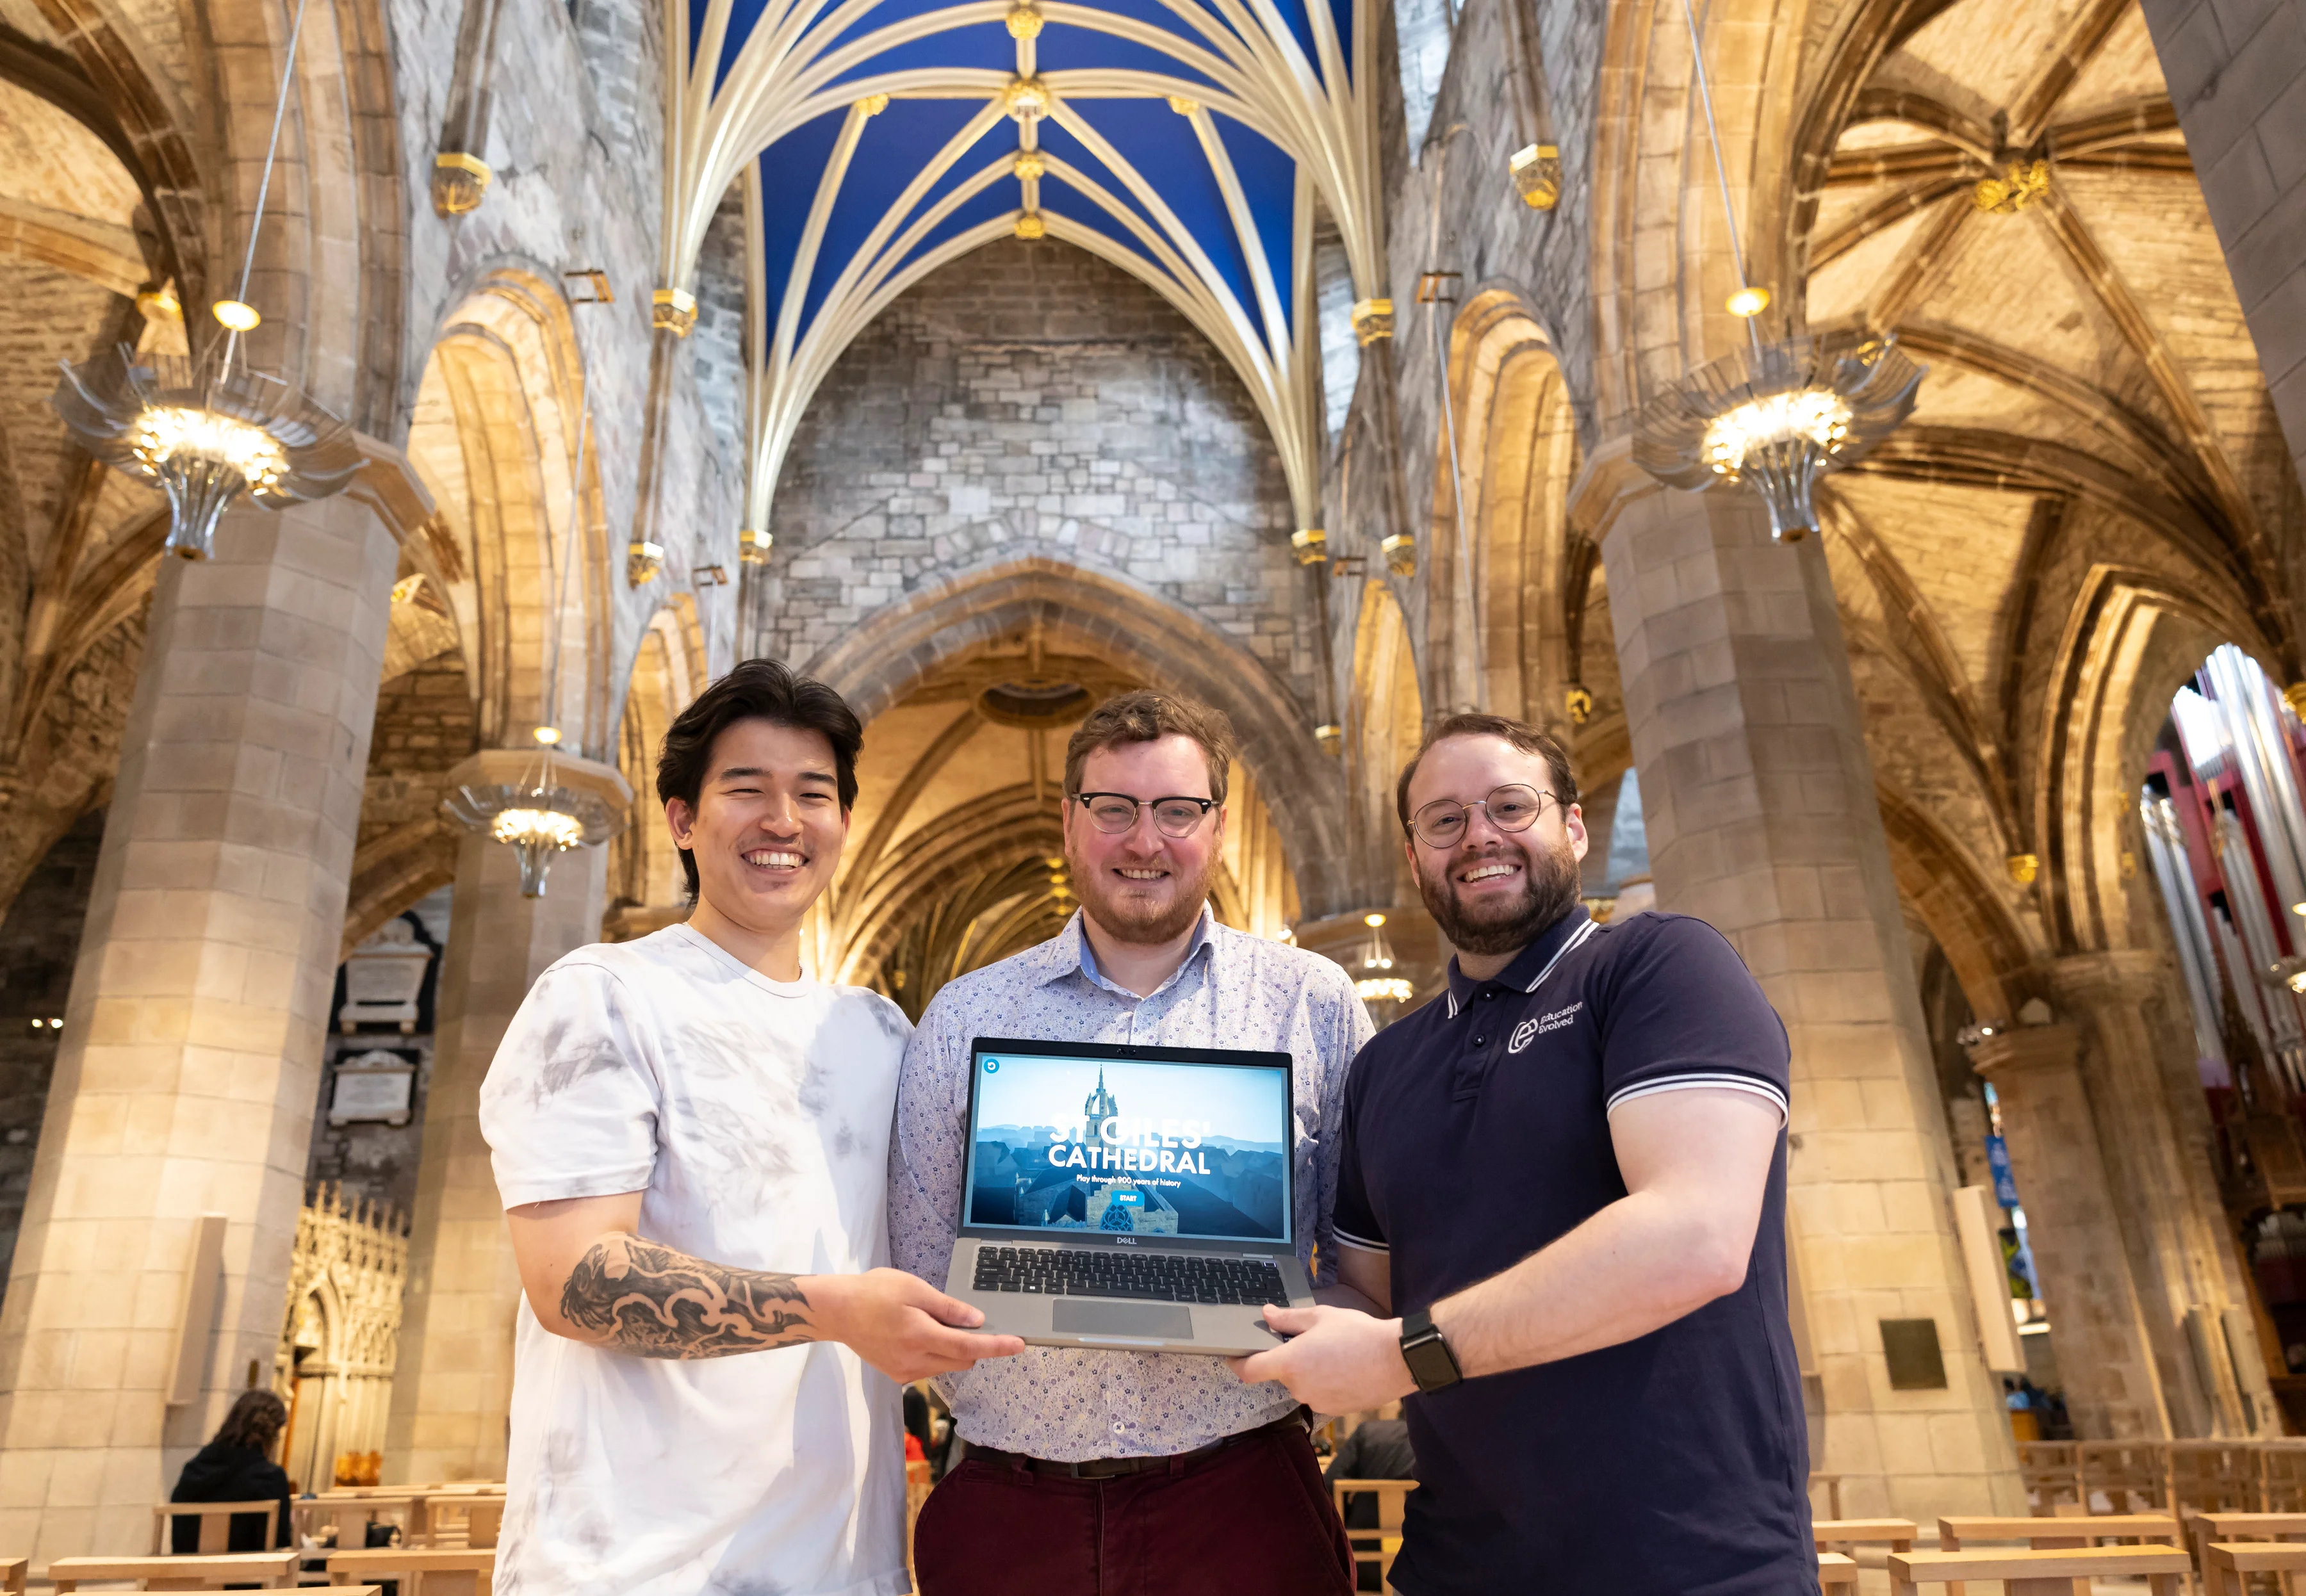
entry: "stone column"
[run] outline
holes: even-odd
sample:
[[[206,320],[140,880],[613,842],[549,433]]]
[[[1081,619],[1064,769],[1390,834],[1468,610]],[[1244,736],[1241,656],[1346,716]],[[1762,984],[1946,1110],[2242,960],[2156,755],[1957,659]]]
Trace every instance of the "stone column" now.
[[[396,566],[396,538],[370,502],[348,495],[277,514],[245,508],[225,517],[209,561],[163,560],[156,593],[0,1330],[0,1545],[42,1564],[60,1555],[149,1551],[152,1508],[255,1370],[269,1378],[281,1328]],[[218,1283],[187,1279],[201,1215],[226,1217],[216,1310],[194,1326],[191,1401],[169,1404],[184,1305]]]
[[[2224,1308],[2246,1299],[2209,1160],[2208,1119],[2190,1041],[2174,1034],[2185,1004],[2169,959],[2143,950],[2095,952],[2058,959],[2049,968],[2052,994],[2061,1011],[2080,1018],[2085,1032],[2080,1071],[2098,1115],[2105,1165],[2173,1426],[2180,1436],[2248,1436],[2251,1431],[2217,1317]],[[2191,1333],[2187,1319],[2197,1311],[2201,1319]],[[2058,1307],[2049,1302],[2054,1336]]]
[[[2295,467],[2306,482],[2306,0],[2260,0],[2243,5],[2216,0],[2143,0],[2141,9],[2155,43],[2172,101]]]
[[[606,848],[580,848],[558,856],[540,899],[521,896],[517,858],[509,847],[470,834],[460,844],[448,939],[438,990],[439,1028],[425,1110],[403,1319],[385,1452],[386,1478],[397,1483],[504,1478],[514,1324],[521,1293],[478,1112],[479,1088],[511,1019],[538,977],[565,952],[600,940],[606,892]],[[620,814],[631,804],[631,790],[616,769],[574,756],[556,755],[555,780],[563,786],[594,792]],[[448,786],[518,781],[535,755],[508,749],[477,754],[448,774]]]
[[[1978,1042],[1969,1054],[1976,1071],[1993,1084],[2048,1310],[2070,1414],[2085,1439],[2167,1439],[2172,1433],[2156,1359],[2100,1149],[2099,1131],[2079,1067],[2080,1033],[2071,1024],[2056,1024],[2004,1030]]]
[[[1811,1389],[1813,1468],[1841,1475],[1844,1512],[1930,1519],[1942,1513],[2022,1513],[2025,1508],[1999,1385],[1984,1367],[1952,1216],[1953,1165],[1830,576],[1817,540],[1773,546],[1759,503],[1728,492],[1687,494],[1639,484],[1609,506],[1601,544],[1660,908],[1706,918],[1736,943],[1786,1023],[1794,1055],[1789,1192],[1820,1385]],[[1892,1389],[1882,1323],[1926,1319],[1934,1324],[1946,1383],[1935,1388]]]

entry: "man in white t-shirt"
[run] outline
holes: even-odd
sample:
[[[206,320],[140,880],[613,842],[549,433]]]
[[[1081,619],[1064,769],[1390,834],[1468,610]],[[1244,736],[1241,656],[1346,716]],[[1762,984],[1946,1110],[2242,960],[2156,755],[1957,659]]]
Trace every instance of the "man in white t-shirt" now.
[[[848,829],[862,727],[833,689],[756,659],[713,684],[672,725],[659,764],[658,790],[696,901],[690,919],[635,942],[577,949],[544,972],[510,1025],[481,1093],[481,1114],[525,1294],[517,1319],[508,1487],[495,1586],[498,1596],[890,1596],[905,1591],[903,1424],[896,1384],[1022,1350],[1016,1339],[969,1334],[983,1315],[887,1264],[885,1182],[898,1066],[910,1025],[878,994],[804,979],[799,960],[801,917],[832,880]]]

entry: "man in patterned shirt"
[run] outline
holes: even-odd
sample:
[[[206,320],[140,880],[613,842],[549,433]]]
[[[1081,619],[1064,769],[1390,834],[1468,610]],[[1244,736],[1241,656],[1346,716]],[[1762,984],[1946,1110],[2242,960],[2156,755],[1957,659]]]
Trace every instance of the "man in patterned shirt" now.
[[[1330,1217],[1337,1182],[1338,1118],[1347,1066],[1373,1028],[1344,969],[1321,956],[1217,926],[1207,905],[1222,845],[1232,730],[1218,711],[1172,696],[1136,691],[1098,706],[1069,742],[1064,784],[1063,844],[1082,909],[1054,940],[948,984],[933,998],[904,1054],[891,1176],[891,1250],[896,1265],[941,1286],[948,1268],[959,1217],[971,1041],[978,1037],[1282,1051],[1293,1055],[1298,1124],[1294,1162],[1295,1212],[1315,1217],[1297,1240],[1309,1264],[1318,1239],[1321,1300],[1361,1306],[1359,1294],[1336,1288]],[[1029,1346],[1023,1353],[940,1380],[967,1452],[934,1492],[917,1523],[915,1565],[923,1596],[1091,1596],[1113,1589],[1201,1592],[1218,1584],[1235,1596],[1314,1596],[1353,1590],[1351,1557],[1311,1450],[1302,1408],[1277,1385],[1243,1386],[1219,1358]]]

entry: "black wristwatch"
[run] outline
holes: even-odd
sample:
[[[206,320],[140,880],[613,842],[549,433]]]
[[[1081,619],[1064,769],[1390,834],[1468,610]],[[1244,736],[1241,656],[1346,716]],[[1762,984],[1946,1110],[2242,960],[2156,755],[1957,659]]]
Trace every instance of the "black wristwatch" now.
[[[1404,1361],[1421,1391],[1430,1394],[1455,1385],[1463,1378],[1462,1371],[1442,1332],[1434,1325],[1430,1310],[1421,1310],[1403,1316],[1400,1343]]]

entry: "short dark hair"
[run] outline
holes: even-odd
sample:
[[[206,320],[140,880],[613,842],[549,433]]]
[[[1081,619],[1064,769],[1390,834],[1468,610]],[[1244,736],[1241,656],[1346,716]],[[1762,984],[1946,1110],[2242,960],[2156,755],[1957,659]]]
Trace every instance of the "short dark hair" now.
[[[781,661],[764,658],[745,661],[710,685],[679,715],[667,731],[658,764],[657,788],[660,805],[679,798],[693,810],[698,804],[717,737],[735,722],[753,719],[824,736],[834,756],[839,804],[844,813],[853,808],[858,788],[855,767],[863,740],[863,727],[855,713],[832,687],[796,673]],[[679,849],[691,902],[699,892],[699,874],[690,849]]]
[[[1223,712],[1188,697],[1140,689],[1122,694],[1094,708],[1068,741],[1063,782],[1069,798],[1081,791],[1082,771],[1089,753],[1121,746],[1153,742],[1172,735],[1188,737],[1201,748],[1208,769],[1210,798],[1222,805],[1227,795],[1229,766],[1235,754],[1233,727]]]
[[[256,1388],[242,1392],[233,1404],[214,1438],[215,1442],[227,1447],[266,1451],[288,1419],[286,1405],[278,1395],[269,1389]]]
[[[1396,787],[1396,812],[1405,834],[1411,832],[1408,797],[1410,783],[1424,755],[1438,744],[1452,738],[1491,736],[1502,738],[1522,753],[1543,756],[1549,765],[1555,798],[1565,807],[1578,802],[1579,791],[1567,749],[1558,738],[1507,716],[1470,713],[1449,715],[1442,720],[1424,739],[1418,751],[1400,773]]]

